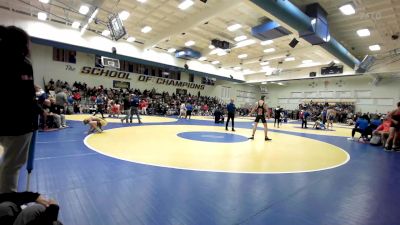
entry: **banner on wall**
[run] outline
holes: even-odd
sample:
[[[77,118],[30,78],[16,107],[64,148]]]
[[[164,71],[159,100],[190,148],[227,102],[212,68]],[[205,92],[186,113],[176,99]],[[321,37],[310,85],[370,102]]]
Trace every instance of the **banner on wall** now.
[[[138,75],[138,81],[148,83],[152,83],[160,85],[172,86],[176,87],[185,88],[189,88],[193,89],[204,90],[206,85],[202,84],[198,84],[190,82],[186,82],[182,81],[159,77],[150,76],[144,75]],[[110,78],[116,78],[124,80],[132,80],[131,75],[129,72],[111,70],[103,68],[84,66],[81,71],[82,75],[83,74],[98,76],[102,76]]]
[[[124,89],[130,89],[130,82],[121,81],[115,80],[113,80],[113,88]]]
[[[90,75],[101,76],[112,78],[117,78],[125,80],[131,80],[130,73],[128,72],[121,71],[109,70],[107,69],[94,67],[84,66],[81,71],[82,74],[86,74]]]
[[[165,78],[148,76],[144,75],[140,75],[138,79],[138,81],[144,82],[148,83],[151,82],[155,84],[159,84],[162,85],[179,87],[184,88],[189,88],[193,89],[204,90],[205,86],[204,84],[197,84],[189,82],[184,82],[182,81],[169,79]]]

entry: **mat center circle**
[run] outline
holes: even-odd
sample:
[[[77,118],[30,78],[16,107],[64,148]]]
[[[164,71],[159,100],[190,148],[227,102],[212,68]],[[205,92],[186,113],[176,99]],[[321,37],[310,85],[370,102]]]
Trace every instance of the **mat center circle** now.
[[[182,132],[177,134],[178,137],[190,140],[219,143],[230,143],[243,142],[248,140],[248,138],[244,136],[231,133],[216,132],[202,131],[194,131],[190,132]]]

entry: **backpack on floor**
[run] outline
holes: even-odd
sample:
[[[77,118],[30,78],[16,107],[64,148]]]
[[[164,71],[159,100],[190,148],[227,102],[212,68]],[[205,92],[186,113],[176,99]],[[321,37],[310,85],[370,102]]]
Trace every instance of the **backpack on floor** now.
[[[373,136],[370,141],[370,144],[373,145],[380,145],[381,143],[381,136],[379,135],[373,135]]]

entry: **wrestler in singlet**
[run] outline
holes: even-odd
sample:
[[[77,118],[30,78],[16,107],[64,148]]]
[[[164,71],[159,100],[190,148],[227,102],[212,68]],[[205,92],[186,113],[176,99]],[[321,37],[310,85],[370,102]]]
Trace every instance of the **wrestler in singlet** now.
[[[255,120],[256,123],[260,122],[261,119],[262,123],[266,123],[265,114],[265,108],[264,106],[265,102],[262,102],[261,106],[259,101],[257,104],[258,104],[256,111],[257,113]]]

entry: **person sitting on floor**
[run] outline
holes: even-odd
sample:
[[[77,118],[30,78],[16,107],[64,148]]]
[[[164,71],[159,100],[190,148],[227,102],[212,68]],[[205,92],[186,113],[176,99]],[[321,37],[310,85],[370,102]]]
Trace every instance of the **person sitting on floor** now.
[[[96,131],[99,133],[100,133],[104,130],[102,128],[107,125],[108,122],[105,120],[101,118],[93,116],[91,116],[83,120],[83,122],[86,126],[88,123],[90,127],[88,133],[88,134],[93,133]]]
[[[385,119],[384,122],[375,129],[372,134],[375,135],[379,135],[381,138],[381,142],[383,146],[385,146],[386,140],[389,136],[389,132],[391,123],[390,119]]]
[[[62,225],[57,219],[58,217],[59,207],[55,201],[46,199],[38,193],[28,192],[10,192],[0,194],[0,224],[3,225]],[[21,209],[21,205],[27,204],[35,202],[36,204],[31,204],[23,209]]]

